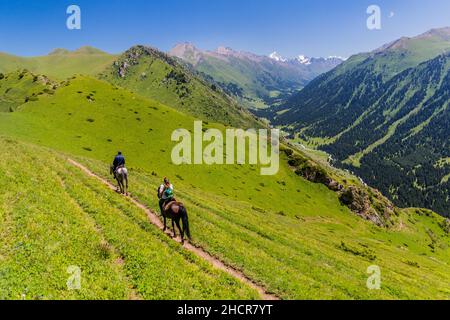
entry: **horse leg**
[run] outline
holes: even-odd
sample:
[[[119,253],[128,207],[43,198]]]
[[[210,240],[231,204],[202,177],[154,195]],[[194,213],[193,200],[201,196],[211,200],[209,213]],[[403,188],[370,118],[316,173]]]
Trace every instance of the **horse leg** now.
[[[117,192],[121,191],[120,190],[120,182],[118,177],[115,173],[114,176],[114,177],[117,183],[116,193]]]
[[[119,183],[120,193],[123,194],[124,193],[123,186],[123,181],[119,179],[120,180]]]
[[[190,239],[191,239],[191,235],[190,233],[188,217],[186,209],[183,206],[181,209],[181,217],[183,225],[183,235],[186,234],[187,238]]]
[[[164,223],[164,227],[163,232],[165,232],[167,228],[166,223],[166,217],[163,213]]]
[[[121,182],[120,178],[120,174],[118,173],[116,173],[115,176],[118,184],[117,191],[118,193],[122,193]]]
[[[173,238],[176,238],[176,233],[174,221],[174,218],[170,219],[172,220],[172,226],[173,234]]]
[[[128,196],[128,175],[125,175],[125,195]]]
[[[180,226],[180,221],[179,217],[176,221],[176,225],[177,225],[179,232],[180,230],[181,238],[181,242],[183,245],[184,241],[184,232],[182,228]]]
[[[123,192],[122,193],[127,196],[127,190],[126,175],[123,169],[121,174],[122,178],[122,188]]]

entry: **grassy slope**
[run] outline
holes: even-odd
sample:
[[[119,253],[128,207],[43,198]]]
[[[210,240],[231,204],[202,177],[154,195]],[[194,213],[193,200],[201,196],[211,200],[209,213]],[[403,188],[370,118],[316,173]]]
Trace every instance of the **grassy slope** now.
[[[426,38],[412,39],[408,40],[406,46],[407,50],[392,50],[400,55],[400,59],[393,61],[386,61],[381,63],[391,66],[387,69],[391,70],[391,74],[392,76],[408,68],[417,66],[421,63],[446,52],[450,49],[450,42],[447,38],[445,42],[441,37],[432,36]]]
[[[156,210],[155,189],[163,176],[169,176],[175,184],[177,196],[187,205],[190,215],[194,241],[213,254],[233,265],[283,298],[447,298],[450,290],[448,268],[450,259],[449,238],[437,224],[443,219],[434,215],[429,217],[415,214],[412,210],[404,210],[399,219],[398,230],[384,230],[360,219],[341,206],[335,194],[321,185],[311,183],[299,178],[284,164],[276,177],[262,177],[255,166],[173,166],[170,162],[170,152],[174,143],[170,143],[171,132],[178,127],[191,128],[194,119],[156,102],[144,99],[130,92],[112,87],[106,83],[85,77],[77,77],[65,87],[59,88],[53,96],[41,98],[20,108],[20,112],[0,115],[0,133],[11,135],[73,154],[99,174],[106,175],[107,164],[117,148],[125,152],[131,172],[131,186],[133,194]],[[369,291],[365,286],[367,277],[366,268],[373,264],[380,265],[382,272],[382,291]],[[84,196],[78,187],[71,188],[75,198]],[[108,206],[117,209],[117,201]]]
[[[414,299],[447,298],[449,291],[447,270],[449,262],[449,240],[437,223],[441,218],[434,215],[429,217],[417,214],[413,209],[403,211],[400,217],[401,227],[395,230],[387,231],[374,226],[346,212],[332,214],[333,208],[328,211],[317,211],[309,214],[301,211],[302,205],[296,205],[300,212],[294,215],[257,208],[250,202],[235,201],[227,197],[198,192],[196,188],[182,188],[176,193],[189,208],[191,224],[194,229],[194,242],[264,285],[271,291],[286,299]],[[133,193],[157,211],[156,199],[150,196],[159,179],[145,172],[136,172],[133,179]],[[381,267],[383,280],[383,291],[370,291],[364,286],[367,279],[366,268],[374,264]],[[86,159],[79,159],[94,170],[102,174],[104,164]],[[434,253],[429,247],[432,243],[430,236],[436,239]],[[310,203],[315,204],[315,196],[311,196]],[[375,259],[369,258],[373,254]]]
[[[14,71],[18,69],[26,69],[32,72],[40,74],[44,74],[52,78],[62,80],[77,74],[94,75],[98,74],[114,61],[116,56],[82,48],[74,52],[66,52],[44,56],[34,57],[19,57],[0,52],[0,72],[6,73]]]
[[[335,69],[336,76],[342,74],[356,68],[371,68],[382,76],[385,81],[393,77],[406,69],[418,66],[419,64],[450,50],[450,42],[448,39],[444,40],[441,37],[431,36],[430,37],[420,38],[401,39],[397,41],[397,45],[370,53],[364,53],[353,56]]]
[[[205,166],[191,165],[176,166],[171,163],[171,151],[175,143],[170,141],[171,133],[178,128],[193,129],[194,118],[176,111],[155,101],[144,99],[131,92],[113,87],[105,82],[82,76],[70,81],[69,85],[59,88],[54,95],[22,106],[19,112],[11,114],[0,114],[1,131],[10,132],[33,142],[45,144],[53,148],[66,150],[78,155],[98,158],[105,162],[110,162],[112,157],[118,149],[123,150],[130,162],[131,168],[152,170],[160,176],[167,175],[187,187],[194,185],[201,190],[219,195],[225,195],[237,200],[246,201],[252,200],[257,206],[262,206],[273,211],[279,210],[281,203],[308,203],[307,193],[299,192],[294,202],[289,190],[301,189],[310,191],[316,199],[317,204],[304,205],[303,210],[311,214],[317,210],[324,211],[338,198],[332,193],[323,193],[324,187],[300,181],[288,167],[282,166],[277,176],[260,177],[258,168],[250,165],[238,166],[210,166],[205,170]],[[270,194],[265,194],[259,183],[264,183],[265,188],[275,190]],[[213,127],[224,129],[222,125],[204,124],[204,128]],[[294,214],[298,210],[294,209],[285,211]],[[241,182],[245,179],[249,180],[247,185]],[[95,101],[86,98],[91,95]],[[341,212],[340,207],[334,213]]]
[[[46,77],[35,75],[25,70],[23,70],[0,75],[0,112],[10,112],[15,110],[19,106],[25,103],[26,101],[38,99],[39,96],[43,95],[52,94],[54,91],[54,84]]]
[[[0,186],[0,215],[2,222],[0,226],[0,299],[125,299],[129,298],[162,299],[200,299],[257,298],[256,292],[221,272],[215,270],[165,237],[147,221],[145,213],[91,178],[87,177],[77,169],[70,166],[60,154],[41,148],[0,137],[3,152],[0,162],[0,176],[4,182]],[[66,283],[68,277],[67,268],[73,264],[81,268],[81,290],[67,290]]]

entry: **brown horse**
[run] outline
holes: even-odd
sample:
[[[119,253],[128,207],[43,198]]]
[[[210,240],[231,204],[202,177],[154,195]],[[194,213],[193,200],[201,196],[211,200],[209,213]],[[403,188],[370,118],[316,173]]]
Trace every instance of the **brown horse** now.
[[[176,233],[174,224],[176,224],[181,235],[181,243],[184,244],[184,235],[185,233],[190,240],[192,235],[190,233],[188,217],[186,209],[182,203],[175,201],[171,201],[163,207],[162,213],[164,220],[164,231],[167,229],[166,224],[166,219],[168,218],[172,220],[173,237],[176,238]],[[183,228],[181,228],[180,223],[180,218],[183,224]]]
[[[110,174],[114,175],[114,177],[118,183],[118,190],[116,190],[122,194],[128,195],[128,170],[124,167],[119,167],[115,172],[113,166],[110,166]]]

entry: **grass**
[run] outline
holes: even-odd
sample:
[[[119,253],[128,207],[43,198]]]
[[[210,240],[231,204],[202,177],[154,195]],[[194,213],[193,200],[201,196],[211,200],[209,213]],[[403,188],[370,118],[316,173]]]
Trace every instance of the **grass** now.
[[[402,210],[394,229],[383,229],[361,219],[340,204],[337,194],[322,185],[311,183],[296,176],[286,164],[287,159],[282,155],[280,171],[276,176],[260,176],[258,167],[245,165],[211,166],[176,166],[171,163],[170,152],[175,144],[170,141],[171,132],[178,128],[192,128],[195,119],[160,103],[91,78],[79,76],[56,90],[55,94],[23,105],[15,113],[0,113],[0,133],[70,154],[98,174],[107,177],[109,161],[119,148],[126,155],[130,172],[132,194],[153,209],[157,210],[156,188],[167,175],[175,185],[176,196],[185,203],[188,209],[194,242],[284,299],[448,299],[450,292],[449,284],[450,238],[440,226],[442,218],[432,213],[411,209]],[[62,208],[71,205],[102,231],[95,242],[105,241],[126,258],[123,271],[117,272],[118,279],[125,275],[127,279],[118,281],[121,294],[113,297],[129,297],[129,286],[143,298],[163,297],[178,298],[255,297],[253,292],[221,274],[211,277],[214,272],[197,260],[189,265],[189,276],[179,288],[173,283],[160,283],[156,278],[177,267],[166,260],[169,254],[178,254],[180,263],[193,258],[164,241],[148,223],[142,213],[119,197],[67,165],[61,164],[49,171],[52,176],[56,173],[66,186],[60,190],[52,179],[47,188],[56,188],[51,202],[43,195],[38,203],[49,208]],[[374,291],[366,289],[367,267],[374,264],[380,266],[382,274],[382,290]],[[5,178],[26,175],[19,179],[33,183],[38,177],[28,176],[32,171],[20,161],[10,170],[4,163]],[[17,193],[32,194],[29,187],[23,191],[21,180],[7,188],[15,191],[7,199],[3,198],[0,205],[8,207]],[[43,153],[36,147],[31,147],[32,164],[44,162],[52,152]],[[89,296],[103,297],[110,291],[109,286],[102,295],[93,289]],[[4,229],[27,233],[22,225]],[[27,211],[25,205],[21,211],[9,210],[21,218]],[[223,125],[208,123],[206,127],[224,129]],[[85,253],[87,261],[93,257],[88,246]],[[73,249],[68,245],[65,250],[77,250],[76,243]],[[45,216],[40,216],[35,223],[43,220]],[[174,294],[164,291],[167,286]],[[161,264],[168,267],[159,271]],[[72,230],[73,238],[79,232]],[[146,287],[154,281],[155,287]],[[155,259],[154,254],[164,255]],[[16,150],[12,154],[22,154]]]
[[[173,177],[180,176],[183,180],[177,178],[177,184],[189,188],[193,185],[200,190],[218,195],[226,195],[235,200],[246,201],[252,200],[258,206],[264,207],[271,203],[269,210],[277,211],[283,203],[307,203],[306,193],[301,192],[294,201],[287,190],[303,189],[317,197],[317,204],[305,205],[304,210],[311,212],[317,210],[326,211],[330,203],[336,203],[337,197],[333,192],[323,192],[324,187],[301,180],[286,166],[282,166],[278,175],[264,177],[260,176],[258,167],[249,165],[235,166],[228,165],[196,166],[185,165],[176,167],[171,161],[171,151],[176,143],[170,141],[171,133],[178,128],[193,129],[194,118],[183,114],[157,102],[144,99],[133,93],[120,89],[116,89],[107,83],[86,77],[79,77],[70,82],[67,86],[60,88],[53,96],[22,106],[20,111],[12,114],[0,113],[0,131],[37,143],[78,155],[96,158],[108,163],[117,150],[122,150],[129,160],[129,166],[134,169],[144,169],[155,172],[161,177],[165,175]],[[264,183],[271,192],[262,196],[262,192],[256,190],[260,183]],[[224,126],[213,124],[204,124],[204,128],[215,127],[224,130]],[[86,97],[94,91],[94,103]],[[335,212],[340,212],[338,206]],[[298,210],[289,210],[293,213]]]
[[[19,106],[29,101],[37,101],[41,95],[46,95],[54,93],[53,83],[45,77],[36,75],[24,70],[20,71],[16,71],[5,74],[0,74],[0,112],[13,112]]]
[[[442,168],[446,166],[450,165],[450,157],[445,157],[447,158],[442,158],[438,160],[435,164],[435,167],[438,168]]]
[[[209,265],[171,241],[147,221],[145,213],[123,198],[68,164],[64,157],[53,152],[0,137],[1,144],[5,146],[0,164],[0,174],[2,178],[0,203],[3,223],[0,228],[2,253],[0,257],[0,298],[5,299],[140,299],[226,299],[257,298],[256,292],[221,271],[215,270]],[[73,264],[81,269],[81,290],[68,290],[66,284],[68,277],[67,268]]]
[[[448,174],[444,176],[441,180],[441,184],[445,184],[448,180],[449,182],[450,176],[450,174]]]
[[[322,211],[307,213],[302,211],[293,216],[289,212],[273,211],[250,202],[235,201],[225,196],[216,196],[198,191],[195,187],[189,188],[180,188],[176,185],[176,196],[188,206],[194,244],[204,247],[207,251],[240,270],[284,299],[408,299],[448,297],[447,273],[449,252],[449,240],[438,224],[441,218],[433,214],[417,215],[413,209],[404,210],[400,217],[401,222],[399,228],[390,231],[379,228],[343,211],[339,214]],[[157,211],[157,201],[154,191],[160,179],[143,171],[134,171],[132,182],[133,195]],[[365,286],[367,267],[374,264],[381,266],[384,290],[371,292]],[[78,159],[93,170],[108,178],[104,163],[87,159]],[[436,234],[439,249],[432,251],[429,246],[432,242],[429,233]],[[421,268],[412,268],[406,261],[415,261]]]

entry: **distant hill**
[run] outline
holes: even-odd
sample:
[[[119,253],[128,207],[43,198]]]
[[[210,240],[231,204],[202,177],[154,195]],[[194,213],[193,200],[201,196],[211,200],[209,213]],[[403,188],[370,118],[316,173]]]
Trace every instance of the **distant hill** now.
[[[109,54],[99,49],[95,48],[91,46],[84,46],[72,51],[63,48],[59,48],[55,49],[48,54],[50,55],[100,55],[107,55]]]
[[[340,162],[363,177],[368,183],[378,188],[402,206],[422,206],[434,209],[444,215],[450,215],[450,181],[450,124],[449,102],[450,80],[450,28],[435,29],[413,38],[402,38],[372,52],[354,56],[334,70],[319,77],[286,103],[270,111],[274,124],[281,125],[300,141],[330,152]]]
[[[259,126],[258,122],[254,116],[244,109],[233,99],[228,96],[217,86],[202,79],[171,57],[156,49],[143,46],[135,46],[125,52],[104,71],[100,74],[100,78],[122,87],[127,88],[144,96],[156,100],[205,120],[218,122],[239,127]]]
[[[295,59],[285,59],[275,53],[268,57],[246,52],[239,52],[230,48],[220,47],[214,51],[203,51],[188,43],[177,44],[168,54],[189,63],[192,68],[220,86],[227,92],[235,96],[246,106],[254,109],[263,108],[280,102],[299,90],[321,73],[329,71],[341,63],[342,59],[335,57],[325,58],[309,58],[301,56]]]
[[[113,62],[116,56],[104,52],[98,49],[92,47],[86,46],[73,51],[62,49],[54,49],[49,55],[33,57],[20,57],[4,53],[0,53],[0,72],[5,73],[15,71],[19,69],[26,69],[37,74],[44,74],[49,77],[62,80],[77,74],[95,75],[105,69],[109,64]]]

